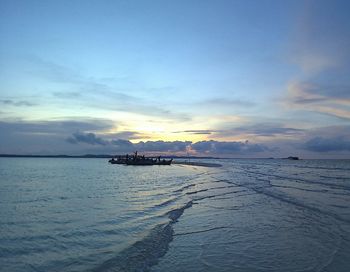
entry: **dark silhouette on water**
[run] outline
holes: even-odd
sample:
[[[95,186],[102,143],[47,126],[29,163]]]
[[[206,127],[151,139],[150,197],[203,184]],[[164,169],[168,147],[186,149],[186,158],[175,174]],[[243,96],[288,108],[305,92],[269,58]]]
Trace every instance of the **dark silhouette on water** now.
[[[139,156],[136,150],[136,152],[132,155],[127,154],[125,155],[118,155],[109,160],[109,163],[114,164],[135,165],[141,165],[145,166],[150,165],[171,165],[173,159],[168,160],[162,159],[162,161],[160,156],[156,157],[146,157],[145,155]]]

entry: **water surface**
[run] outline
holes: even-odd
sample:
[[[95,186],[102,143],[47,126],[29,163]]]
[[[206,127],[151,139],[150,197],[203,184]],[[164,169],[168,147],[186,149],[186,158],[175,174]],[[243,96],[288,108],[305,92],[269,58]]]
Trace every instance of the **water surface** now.
[[[277,160],[221,160],[222,168],[210,168],[178,165],[139,167],[107,164],[105,159],[88,159],[0,158],[0,271],[256,271],[348,271],[350,254],[350,161],[305,160],[299,161]]]

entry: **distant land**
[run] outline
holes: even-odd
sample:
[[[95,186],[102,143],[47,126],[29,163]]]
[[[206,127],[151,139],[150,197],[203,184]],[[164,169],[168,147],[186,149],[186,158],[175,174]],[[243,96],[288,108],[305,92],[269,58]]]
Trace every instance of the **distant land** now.
[[[27,158],[110,158],[115,157],[115,155],[103,154],[97,154],[73,155],[34,155],[14,154],[0,154],[0,157],[17,157],[22,158],[20,157]],[[209,157],[185,156],[177,156],[161,155],[161,157],[166,158],[172,158],[177,159],[175,158],[182,159],[232,159],[230,158]]]
[[[103,154],[96,154],[74,155],[35,155],[15,154],[0,154],[0,157],[17,158],[105,158],[103,159],[115,157],[117,155]],[[277,158],[270,157],[262,158],[253,158],[227,157],[223,157],[201,156],[179,156],[161,155],[162,158],[186,159],[299,159],[298,157],[294,157],[290,156],[291,157]],[[157,157],[156,155],[153,157]]]
[[[0,154],[0,159],[1,157],[8,158],[88,158],[86,159],[93,158],[103,158],[103,159],[115,157],[117,155],[103,154],[95,154],[73,155],[37,155],[15,154]],[[248,159],[264,160],[271,159],[269,160],[277,159],[296,160],[294,159],[301,160],[309,160],[303,158],[291,156],[285,157],[272,157],[258,158],[250,157],[252,158],[242,157],[224,157],[202,156],[179,156],[161,155],[162,158],[185,159],[222,159],[226,160],[231,159],[243,159],[250,160]],[[346,159],[340,158],[340,160],[348,160],[350,159]],[[324,159],[327,160],[338,160],[336,159]],[[324,160],[321,158],[317,158],[317,160]],[[157,157],[156,155],[153,157]]]

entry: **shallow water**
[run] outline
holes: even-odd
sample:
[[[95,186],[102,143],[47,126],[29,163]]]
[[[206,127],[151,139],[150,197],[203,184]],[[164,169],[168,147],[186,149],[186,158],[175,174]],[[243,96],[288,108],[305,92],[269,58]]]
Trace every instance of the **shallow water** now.
[[[0,271],[235,271],[350,271],[350,161],[303,160],[299,161],[277,160],[222,160],[223,168],[210,168],[178,165],[137,167],[118,165],[108,165],[104,159],[60,159],[0,158]]]

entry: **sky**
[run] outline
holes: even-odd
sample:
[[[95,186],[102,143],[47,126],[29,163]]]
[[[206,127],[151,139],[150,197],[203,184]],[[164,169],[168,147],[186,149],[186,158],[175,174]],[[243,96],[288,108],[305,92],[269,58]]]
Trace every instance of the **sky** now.
[[[136,1],[110,0],[66,1],[0,0],[0,154],[66,154],[70,155],[93,154],[115,154],[136,151],[156,154],[235,157],[277,157],[298,156],[302,158],[350,158],[350,36],[349,1],[288,1],[258,0],[240,1],[236,0]]]

